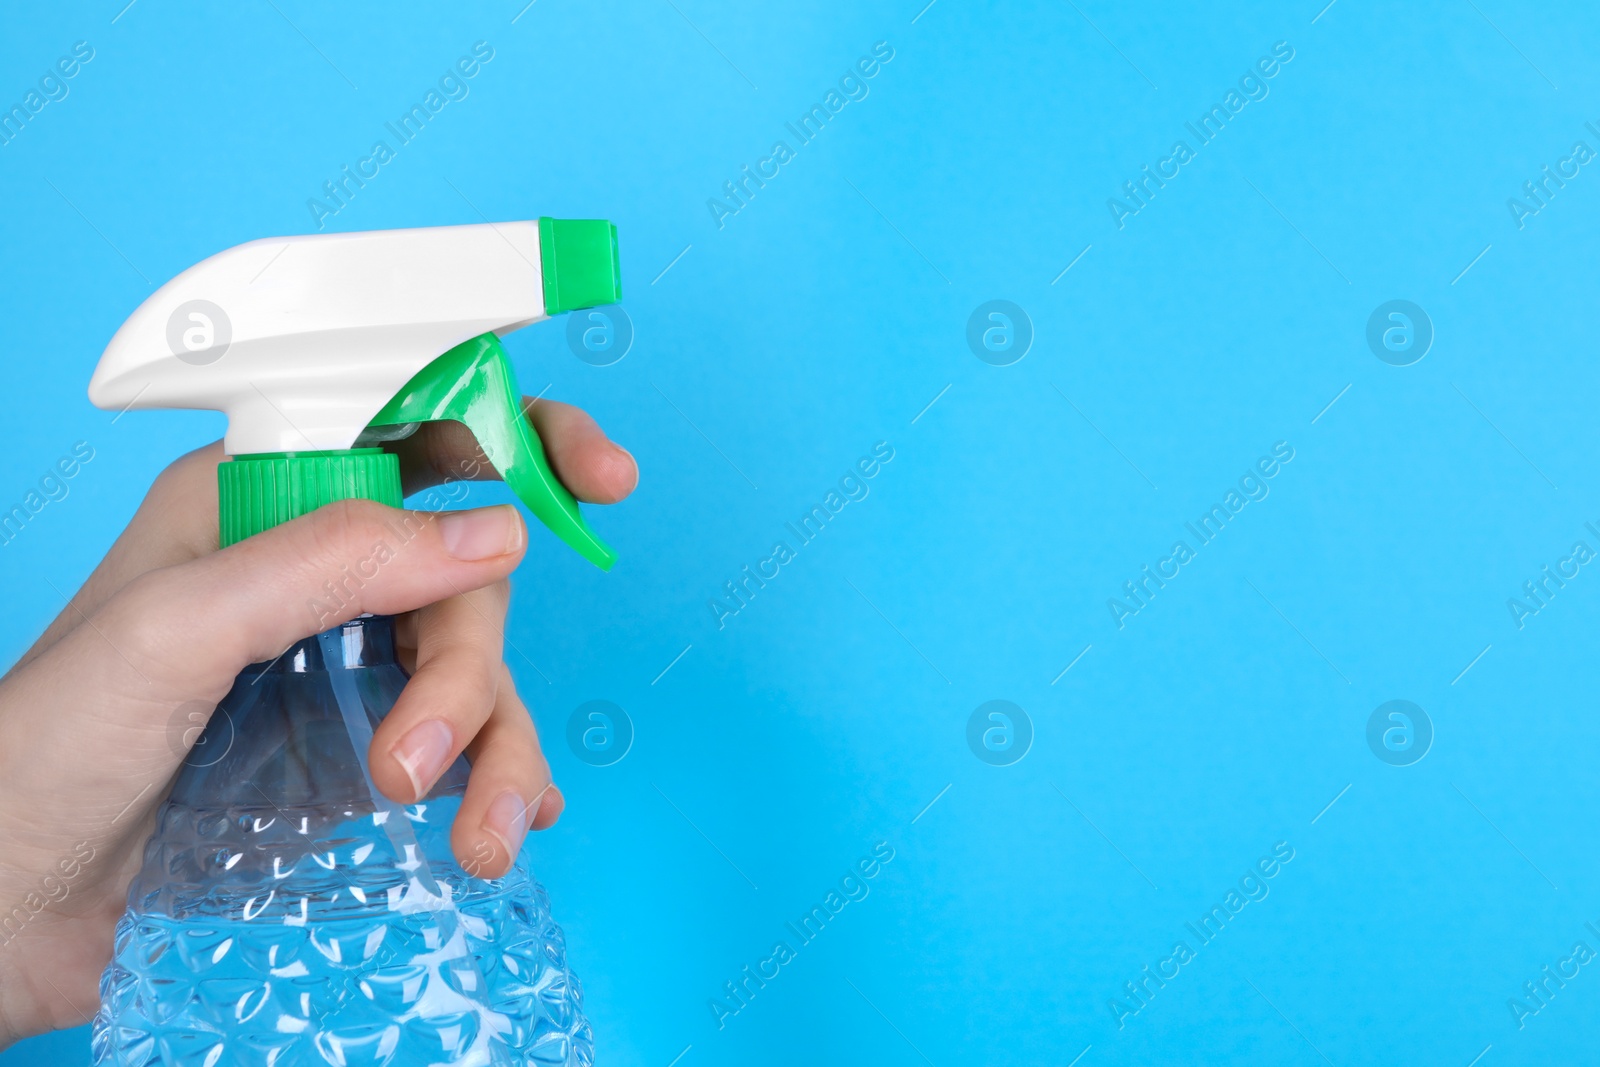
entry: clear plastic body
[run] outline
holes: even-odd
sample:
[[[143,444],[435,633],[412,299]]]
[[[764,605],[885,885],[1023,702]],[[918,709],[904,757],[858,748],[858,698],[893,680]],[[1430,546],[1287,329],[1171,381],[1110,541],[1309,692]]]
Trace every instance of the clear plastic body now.
[[[563,936],[524,858],[500,879],[473,878],[452,856],[448,835],[467,781],[467,763],[458,759],[424,802],[396,805],[373,789],[365,761],[372,730],[394,704],[407,677],[395,659],[391,619],[365,617],[299,643],[272,664],[248,668],[212,717],[163,806],[117,930],[113,959],[104,974],[93,1036],[93,1064],[120,1067],[410,1067],[460,1065],[591,1067],[594,1054],[579,983],[567,967]]]

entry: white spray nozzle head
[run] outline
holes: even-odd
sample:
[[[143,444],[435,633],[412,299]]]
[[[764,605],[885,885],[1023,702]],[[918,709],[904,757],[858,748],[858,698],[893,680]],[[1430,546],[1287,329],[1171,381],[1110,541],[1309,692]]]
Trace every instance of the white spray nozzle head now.
[[[373,417],[417,373],[442,353],[479,334],[503,334],[547,317],[547,283],[540,249],[543,220],[264,239],[240,245],[210,257],[175,277],[146,300],[113,336],[90,383],[89,398],[101,408],[192,408],[222,410],[230,421],[224,447],[230,455],[348,449]]]

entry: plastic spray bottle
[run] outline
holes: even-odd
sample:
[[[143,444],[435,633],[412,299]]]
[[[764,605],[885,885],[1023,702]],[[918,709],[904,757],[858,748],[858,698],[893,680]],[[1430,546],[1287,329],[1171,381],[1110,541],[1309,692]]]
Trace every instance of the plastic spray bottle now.
[[[364,616],[297,642],[274,662],[248,667],[210,719],[160,811],[117,931],[93,1032],[94,1064],[124,1067],[242,1067],[592,1064],[592,1034],[545,893],[522,857],[502,879],[478,879],[453,858],[448,836],[469,771],[459,758],[422,802],[402,806],[381,795],[370,778],[367,746],[407,680],[395,657],[391,618]],[[113,337],[90,383],[90,399],[103,408],[206,408],[227,413],[226,461],[218,469],[223,547],[339,499],[358,497],[401,506],[398,459],[381,447],[430,421],[456,420],[469,427],[495,469],[543,524],[603,570],[614,561],[547,464],[497,336],[561,312],[616,302],[621,297],[615,227],[606,221],[543,219],[507,223],[260,240],[231,248],[185,271],[146,300]]]

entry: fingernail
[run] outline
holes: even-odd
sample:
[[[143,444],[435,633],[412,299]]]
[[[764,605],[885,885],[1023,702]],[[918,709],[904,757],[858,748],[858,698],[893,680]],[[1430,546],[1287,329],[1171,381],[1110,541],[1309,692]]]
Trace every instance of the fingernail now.
[[[523,536],[523,525],[512,506],[502,505],[493,507],[443,514],[439,520],[442,540],[447,553],[455,560],[476,561],[513,552],[521,547]]]
[[[392,749],[392,754],[408,775],[415,795],[420,798],[442,773],[453,748],[453,732],[447,724],[438,720],[429,720],[411,728]]]
[[[513,861],[519,852],[527,830],[529,815],[528,804],[516,791],[507,790],[491,803],[485,817],[485,828],[500,840]]]

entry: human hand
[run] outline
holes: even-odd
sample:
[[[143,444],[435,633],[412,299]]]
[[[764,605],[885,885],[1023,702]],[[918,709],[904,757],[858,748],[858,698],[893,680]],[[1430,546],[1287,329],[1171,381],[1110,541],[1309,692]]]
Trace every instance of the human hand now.
[[[376,732],[368,754],[374,783],[397,803],[415,803],[463,751],[472,764],[470,781],[451,834],[457,859],[485,878],[508,871],[526,830],[552,826],[565,806],[501,655],[510,574],[523,557],[528,533],[517,509],[507,506],[444,513],[424,523],[400,555],[320,620],[306,609],[341,565],[365,556],[397,517],[393,510],[369,501],[341,501],[218,552],[216,465],[226,458],[217,443],[182,457],[160,475],[127,528],[62,613],[0,683],[0,1048],[22,1036],[88,1021],[98,1003],[97,985],[156,813],[187,751],[172,729],[184,706],[217,704],[244,667],[271,660],[297,640],[367,612],[397,616],[397,652],[412,678]],[[637,465],[579,409],[549,401],[530,402],[530,415],[557,475],[581,501],[612,504],[637,484]],[[467,430],[440,422],[395,445],[407,495],[441,484],[495,476]]]

